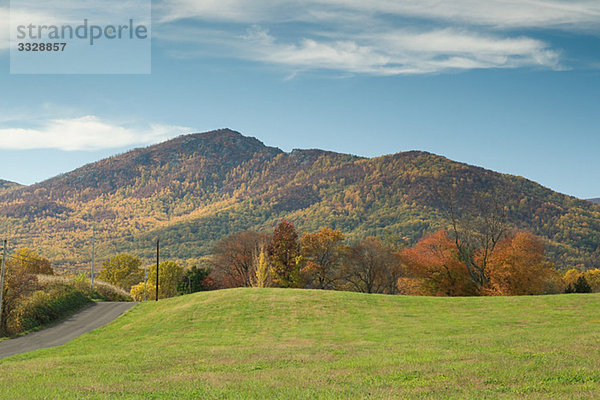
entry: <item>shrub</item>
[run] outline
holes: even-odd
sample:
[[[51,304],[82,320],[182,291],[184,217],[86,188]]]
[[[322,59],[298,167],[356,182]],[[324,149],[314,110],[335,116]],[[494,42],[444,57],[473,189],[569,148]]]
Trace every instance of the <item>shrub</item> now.
[[[9,333],[14,334],[26,331],[52,322],[62,318],[92,302],[86,294],[70,286],[56,286],[50,291],[37,290],[32,296],[28,298],[12,313],[8,322]]]
[[[128,302],[133,300],[130,294],[126,291],[121,288],[115,286],[111,284],[101,281],[95,281],[93,297],[99,299],[106,301],[123,302]]]
[[[41,288],[47,291],[53,287],[63,285],[72,286],[84,293],[90,298],[108,301],[132,301],[132,297],[124,290],[111,284],[98,280],[94,280],[94,290],[92,293],[90,279],[84,273],[74,276],[76,277],[58,276],[51,276],[37,275]]]

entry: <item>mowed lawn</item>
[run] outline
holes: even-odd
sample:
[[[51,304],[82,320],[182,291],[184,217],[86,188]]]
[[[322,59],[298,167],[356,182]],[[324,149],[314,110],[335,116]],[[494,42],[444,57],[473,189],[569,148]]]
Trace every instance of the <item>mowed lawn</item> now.
[[[276,289],[236,289],[202,293],[139,305],[111,324],[62,346],[0,360],[0,399],[52,398],[166,398],[170,399],[205,398],[264,399],[432,398],[436,399],[531,398],[600,398],[600,295],[572,295],[499,298],[436,298],[392,296],[337,292]]]

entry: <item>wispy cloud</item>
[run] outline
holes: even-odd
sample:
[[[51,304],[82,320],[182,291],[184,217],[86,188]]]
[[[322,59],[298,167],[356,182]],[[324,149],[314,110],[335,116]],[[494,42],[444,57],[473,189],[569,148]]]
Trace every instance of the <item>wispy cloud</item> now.
[[[179,56],[185,53],[205,56],[212,51],[215,56],[245,59],[284,67],[291,73],[305,70],[320,69],[356,74],[386,75],[436,73],[448,70],[464,70],[486,68],[514,68],[525,67],[561,69],[561,51],[550,43],[536,38],[534,29],[541,28],[574,31],[589,30],[600,33],[600,3],[595,0],[458,0],[451,1],[425,0],[208,0],[164,0],[157,6],[158,24],[156,36],[164,41],[197,42],[197,48],[177,49]],[[177,25],[182,20],[221,21],[229,29],[224,32],[204,31],[202,35],[190,34],[189,25]],[[238,33],[251,26],[246,35]]]
[[[161,21],[195,18],[212,21],[216,20],[254,24],[268,22],[310,21],[335,20],[341,16],[358,15],[389,15],[436,20],[471,25],[490,25],[498,27],[553,27],[567,29],[578,29],[592,26],[596,28],[600,27],[600,3],[595,0],[456,0],[449,1],[427,0],[284,0],[164,0],[156,6]]]
[[[559,68],[559,54],[553,50],[544,42],[525,37],[503,38],[450,29],[445,29],[419,33],[403,31],[391,31],[354,35],[352,40],[321,38],[321,40],[303,39],[296,43],[280,43],[265,30],[255,27],[244,36],[246,57],[260,61],[286,65],[291,67],[328,69],[353,73],[364,73],[380,75],[431,73],[452,69],[457,70],[480,68],[511,68],[529,66],[552,68]]]
[[[67,151],[85,150],[89,151],[123,147],[135,145],[147,145],[156,143],[193,131],[189,128],[180,126],[153,124],[133,127],[126,125],[121,125],[101,120],[98,116],[89,115],[75,118],[61,119],[53,119],[39,123],[36,127],[28,128],[0,128],[0,149],[57,149]]]
[[[334,7],[347,8],[363,12],[392,14],[400,16],[422,18],[471,25],[489,25],[502,28],[546,28],[550,27],[569,30],[600,26],[600,3],[595,0],[456,0],[449,1],[429,0],[372,0],[367,2],[360,0],[314,0],[314,3],[326,7]]]

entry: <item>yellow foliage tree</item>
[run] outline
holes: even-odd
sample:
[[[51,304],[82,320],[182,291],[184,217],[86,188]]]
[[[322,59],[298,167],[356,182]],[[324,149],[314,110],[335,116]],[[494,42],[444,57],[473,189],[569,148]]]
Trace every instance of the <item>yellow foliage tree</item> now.
[[[600,269],[596,268],[597,269],[592,269],[585,272],[585,277],[591,287],[593,293],[594,292],[600,292]]]
[[[11,265],[22,273],[29,274],[34,274],[53,275],[55,274],[48,259],[40,255],[36,252],[28,248],[24,247],[17,250],[14,255],[11,261]]]
[[[341,262],[346,250],[343,243],[344,239],[344,235],[341,231],[323,227],[319,232],[305,234],[300,241],[302,260],[304,265],[301,271],[311,288],[320,289],[333,289],[339,279],[339,271]]]
[[[172,261],[165,261],[160,263],[159,268],[159,289],[158,294],[161,299],[177,296],[177,285],[182,280],[184,273],[183,267]],[[154,299],[156,295],[156,266],[154,265],[149,270],[147,285],[147,299],[150,300]],[[140,282],[140,283],[132,287],[130,293],[135,301],[144,301],[144,282]]]
[[[570,269],[564,274],[563,279],[563,280],[565,287],[572,286],[574,286],[577,281],[582,274],[581,272],[575,269]]]
[[[260,253],[256,258],[254,272],[253,287],[264,288],[269,286],[270,282],[270,268],[268,262],[266,253],[264,249],[261,249]]]
[[[120,287],[126,290],[130,290],[132,286],[143,280],[144,272],[140,267],[142,263],[139,258],[128,254],[119,254],[111,259],[104,261],[103,266],[104,268],[97,277],[101,280]]]

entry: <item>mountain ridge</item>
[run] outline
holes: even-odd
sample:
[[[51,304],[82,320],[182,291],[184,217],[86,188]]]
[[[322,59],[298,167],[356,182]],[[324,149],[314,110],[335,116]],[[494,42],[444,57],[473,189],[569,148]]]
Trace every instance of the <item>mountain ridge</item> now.
[[[577,265],[592,266],[600,239],[600,206],[555,192],[527,179],[461,163],[428,152],[412,151],[368,158],[316,149],[296,149],[288,153],[232,130],[222,129],[214,131],[181,136],[159,144],[137,149],[83,166],[75,170],[36,184],[0,193],[0,220],[15,243],[37,248],[66,270],[76,271],[89,265],[91,225],[96,226],[98,260],[125,250],[150,260],[155,237],[161,237],[164,256],[175,258],[194,258],[208,254],[213,243],[225,234],[244,229],[270,229],[283,218],[293,221],[301,231],[311,231],[326,226],[342,230],[351,241],[369,235],[378,235],[408,246],[428,231],[448,226],[437,190],[452,183],[461,194],[461,201],[466,204],[475,192],[500,189],[508,200],[507,206],[511,228],[529,230],[546,238],[553,257],[562,267]]]

